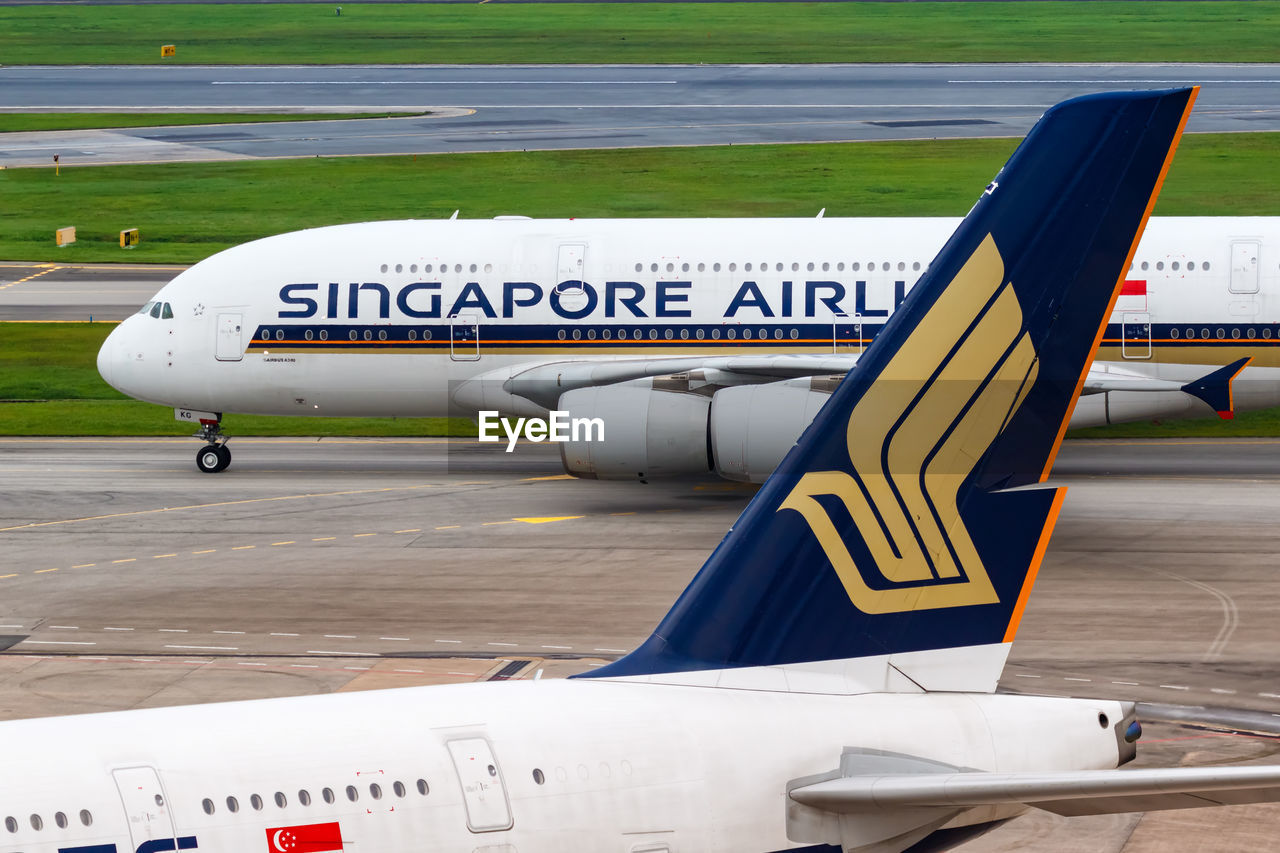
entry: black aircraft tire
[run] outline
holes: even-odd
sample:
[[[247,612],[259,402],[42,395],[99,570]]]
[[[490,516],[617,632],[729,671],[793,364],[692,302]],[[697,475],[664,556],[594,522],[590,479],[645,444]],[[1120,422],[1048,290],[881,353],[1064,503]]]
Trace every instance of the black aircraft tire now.
[[[204,473],[217,473],[224,469],[230,460],[229,453],[224,457],[217,445],[207,445],[199,450],[196,455],[196,463],[199,470]]]
[[[219,463],[214,473],[223,471],[231,464],[232,458],[229,448],[225,444],[217,446],[217,451],[219,458]]]

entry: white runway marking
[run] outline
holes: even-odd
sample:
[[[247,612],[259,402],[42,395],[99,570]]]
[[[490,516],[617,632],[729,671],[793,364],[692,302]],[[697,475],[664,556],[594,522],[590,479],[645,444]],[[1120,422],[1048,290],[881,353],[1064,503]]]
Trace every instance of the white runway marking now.
[[[165,648],[189,650],[232,651],[239,651],[238,647],[212,646],[190,645],[166,645]]]
[[[81,646],[89,646],[96,645],[96,642],[86,641],[53,641],[25,640],[24,645],[35,644],[58,645]]]
[[[397,86],[480,85],[585,85],[590,86],[613,85],[677,85],[680,81],[673,80],[629,80],[607,81],[553,80],[403,80],[326,80],[324,81],[210,81],[210,85],[245,86],[306,86],[311,85],[334,86]]]

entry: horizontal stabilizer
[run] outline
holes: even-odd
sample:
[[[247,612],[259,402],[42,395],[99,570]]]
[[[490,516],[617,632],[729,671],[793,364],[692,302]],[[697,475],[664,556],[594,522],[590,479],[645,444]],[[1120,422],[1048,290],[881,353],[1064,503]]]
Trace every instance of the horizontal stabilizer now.
[[[874,813],[905,808],[939,808],[954,809],[999,805],[1025,804],[1066,816],[1106,814],[1225,805],[1280,802],[1280,766],[1248,766],[1080,771],[1048,773],[984,773],[916,774],[838,778],[791,790],[790,797],[801,804],[836,814]]]
[[[1223,419],[1232,419],[1234,415],[1232,384],[1237,375],[1248,365],[1253,357],[1244,357],[1183,386],[1181,390],[1204,401]]]

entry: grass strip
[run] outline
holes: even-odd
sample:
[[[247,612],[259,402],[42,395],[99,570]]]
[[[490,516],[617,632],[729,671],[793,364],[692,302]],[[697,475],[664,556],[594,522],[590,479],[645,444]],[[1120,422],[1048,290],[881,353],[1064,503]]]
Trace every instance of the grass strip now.
[[[21,436],[130,435],[147,436],[186,435],[192,427],[175,421],[171,409],[129,399],[106,384],[96,370],[96,355],[115,323],[0,323],[0,435]],[[468,419],[430,418],[375,419],[230,415],[226,423],[235,435],[286,436],[475,436],[475,425]]]
[[[249,123],[341,120],[401,117],[413,116],[421,113],[389,113],[121,113],[0,113],[0,133],[19,132],[94,129],[111,129]]]
[[[338,16],[332,4],[218,4],[107,6],[33,6],[0,8],[0,55],[6,64],[618,63],[718,63],[1112,61],[1245,62],[1273,61],[1280,38],[1280,5],[1272,0],[1058,2],[1034,3],[982,2],[659,3],[401,4],[346,5]],[[161,59],[160,46],[176,44],[176,57]]]
[[[52,168],[0,170],[0,197],[22,201],[0,206],[0,258],[38,261],[192,263],[226,247],[276,233],[328,224],[398,218],[446,218],[458,209],[466,219],[516,213],[538,217],[812,216],[825,207],[829,216],[963,215],[1019,142],[1012,139],[963,140],[533,152],[77,167],[64,163],[59,177]],[[1156,215],[1267,215],[1280,213],[1280,134],[1205,134],[1184,138],[1156,209]],[[126,252],[117,246],[120,228],[140,227],[142,244]],[[78,243],[62,248],[54,246],[54,230],[71,224],[78,228]]]

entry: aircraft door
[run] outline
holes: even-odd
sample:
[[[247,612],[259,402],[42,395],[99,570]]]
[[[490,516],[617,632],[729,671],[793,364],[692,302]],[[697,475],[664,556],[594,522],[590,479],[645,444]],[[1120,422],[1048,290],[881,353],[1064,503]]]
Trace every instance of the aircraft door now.
[[[488,740],[482,737],[470,737],[448,741],[447,746],[457,773],[464,799],[468,829],[475,833],[506,830],[512,828],[513,822],[502,774]]]
[[[243,315],[239,313],[218,313],[217,322],[215,357],[217,361],[242,361],[244,351],[243,338]]]
[[[561,289],[564,284],[581,282],[584,276],[586,244],[562,244],[559,248],[557,261],[556,282],[557,291]]]
[[[837,314],[833,320],[833,353],[850,353],[861,354],[863,350],[863,328],[862,317],[858,314],[851,315]]]
[[[1151,355],[1151,334],[1150,313],[1124,313],[1122,317],[1122,356],[1126,359],[1149,359]]]
[[[1231,275],[1229,288],[1231,293],[1257,293],[1259,289],[1259,265],[1260,243],[1256,241],[1232,241],[1231,246]]]
[[[479,347],[480,341],[480,335],[477,315],[468,313],[450,316],[451,332],[451,339],[450,356],[453,361],[478,361],[480,357]]]
[[[113,774],[129,825],[132,849],[140,851],[176,850],[177,845],[175,831],[167,799],[156,770],[148,766],[113,769]]]
[[[584,285],[586,244],[562,244],[558,250],[556,273],[553,295],[563,310],[578,311],[585,307],[588,301]]]

